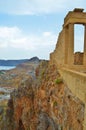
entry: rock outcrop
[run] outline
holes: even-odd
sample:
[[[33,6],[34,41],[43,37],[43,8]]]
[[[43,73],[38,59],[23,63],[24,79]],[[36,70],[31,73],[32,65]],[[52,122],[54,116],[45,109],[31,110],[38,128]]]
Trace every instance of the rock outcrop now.
[[[2,130],[6,129],[7,130],[78,130],[82,130],[83,128],[84,110],[84,104],[76,97],[75,97],[64,82],[57,69],[55,65],[51,65],[47,62],[45,61],[41,63],[40,63],[39,67],[36,70],[36,75],[37,79],[33,81],[31,78],[26,81],[24,85],[22,84],[21,83],[20,87],[11,94],[11,98],[8,103],[8,106],[6,111],[6,115],[4,121],[5,125],[3,128],[3,122],[2,125]]]

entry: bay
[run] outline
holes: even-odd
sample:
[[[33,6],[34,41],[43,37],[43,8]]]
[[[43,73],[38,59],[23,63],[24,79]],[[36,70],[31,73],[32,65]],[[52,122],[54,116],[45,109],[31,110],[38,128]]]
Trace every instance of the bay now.
[[[9,70],[15,68],[17,66],[0,66],[0,70]]]
[[[10,94],[14,89],[10,87],[11,88],[5,87],[1,87],[0,85],[0,102],[4,100],[9,100],[10,98]],[[0,70],[10,70],[16,67],[17,66],[0,66]]]

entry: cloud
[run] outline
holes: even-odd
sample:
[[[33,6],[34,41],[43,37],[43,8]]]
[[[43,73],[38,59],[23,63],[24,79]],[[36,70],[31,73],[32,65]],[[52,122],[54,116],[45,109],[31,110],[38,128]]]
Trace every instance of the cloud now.
[[[8,37],[13,38],[15,36],[16,38],[17,34],[20,34],[21,32],[21,31],[18,27],[14,26],[16,27],[8,27],[4,26],[6,27],[0,27],[0,37],[3,38],[10,38]]]
[[[11,45],[13,43],[12,40],[15,39],[15,40],[19,38],[20,36],[21,38],[21,30],[17,27],[0,27],[0,48],[6,48],[6,47]]]
[[[0,27],[0,58],[4,57],[4,56],[8,58],[14,59],[15,57],[15,59],[20,57],[21,58],[28,58],[33,56],[37,56],[41,58],[45,58],[48,59],[49,57],[49,53],[50,53],[54,50],[56,43],[56,41],[58,36],[52,32],[48,31],[42,32],[41,34],[33,33],[35,34],[30,34],[30,33],[26,35],[27,34],[24,34],[23,30],[22,30],[19,28],[15,26],[13,27],[9,27],[3,26],[5,27]],[[83,35],[82,37],[83,32],[83,28],[79,27],[81,28],[75,28],[75,39],[74,39],[76,43],[75,46],[74,51],[83,51],[83,44],[80,44],[84,42],[83,39]]]
[[[69,0],[3,0],[1,1],[0,2],[0,12],[4,13],[13,14],[27,14],[31,15],[36,14],[51,13],[63,12],[64,11],[69,9],[69,10],[76,7],[80,7],[84,8],[83,7],[85,8],[86,5],[85,2],[86,4],[85,0],[77,0],[73,2]]]
[[[24,30],[19,29],[21,28],[15,27],[0,27],[0,49],[3,50],[1,49],[5,50],[3,49],[7,50],[5,49],[9,50],[8,54],[9,52],[9,56],[10,54],[10,50],[15,49],[15,53],[17,49],[20,52],[18,53],[22,53],[26,51],[29,55],[29,53],[36,55],[40,55],[41,51],[42,52],[46,53],[45,52],[47,53],[44,55],[49,55],[50,52],[53,51],[56,41],[54,41],[58,38],[57,37],[54,33],[50,32],[46,31],[48,32],[44,32],[39,35],[35,34],[31,34],[25,35],[23,31]],[[1,52],[0,55],[2,55]],[[41,56],[43,55],[42,53]]]

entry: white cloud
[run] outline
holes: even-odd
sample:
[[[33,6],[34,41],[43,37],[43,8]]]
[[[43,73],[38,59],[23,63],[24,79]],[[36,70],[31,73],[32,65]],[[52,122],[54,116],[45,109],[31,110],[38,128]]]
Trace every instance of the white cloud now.
[[[0,3],[0,12],[2,12],[10,14],[35,14],[46,13],[61,12],[65,11],[65,10],[69,9],[69,10],[76,7],[80,7],[85,8],[86,5],[85,2],[86,4],[85,0],[77,0],[73,2],[69,0],[1,0]]]
[[[16,49],[19,53],[20,56],[22,52],[22,56],[25,53],[32,55],[29,57],[32,57],[34,53],[35,57],[37,55],[39,56],[40,55],[45,57],[46,59],[46,55],[48,58],[49,53],[54,50],[56,44],[57,36],[57,35],[52,32],[47,31],[43,32],[39,35],[35,34],[31,34],[25,35],[23,31],[19,28],[15,26],[16,27],[0,27],[0,48],[1,50],[5,50],[7,49],[10,57],[10,54],[11,56],[10,51],[11,49],[15,50],[13,55],[15,56]],[[76,44],[75,45],[74,51],[83,51],[83,41],[84,43],[83,39],[84,39],[82,35],[83,33],[83,28],[77,28],[77,34],[75,29],[75,37],[76,35],[75,40],[74,38]],[[0,56],[2,55],[0,51]],[[82,29],[82,31],[80,30]]]
[[[12,48],[16,50],[16,49],[19,50],[19,54],[20,53],[22,49],[22,53],[26,51],[28,54],[29,52],[36,55],[40,54],[40,50],[42,53],[43,51],[48,53],[45,54],[49,55],[49,52],[53,50],[51,49],[54,49],[54,46],[56,42],[55,42],[57,38],[57,36],[51,32],[43,32],[43,33],[39,35],[35,34],[37,35],[33,34],[33,35],[31,34],[25,35],[22,30],[17,27],[0,27],[0,48],[2,49],[6,49],[4,50],[8,49],[9,50],[9,54],[10,56],[10,51]]]
[[[12,42],[13,38],[15,41],[17,37],[17,40],[20,36],[21,38],[21,30],[17,27],[0,27],[0,48],[5,48],[9,46],[14,42]]]
[[[21,31],[18,27],[14,26],[16,27],[0,27],[0,37],[3,38],[10,38],[8,37],[13,38],[14,36],[18,36],[16,35],[21,33]]]
[[[51,32],[44,32],[43,35],[47,37],[47,36],[51,36],[52,35]]]

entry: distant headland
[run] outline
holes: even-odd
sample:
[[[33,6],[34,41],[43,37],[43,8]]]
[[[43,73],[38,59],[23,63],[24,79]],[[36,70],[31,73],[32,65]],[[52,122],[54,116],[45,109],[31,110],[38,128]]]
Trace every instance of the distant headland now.
[[[25,59],[13,60],[7,60],[1,59],[0,62],[0,66],[16,66],[22,63],[27,62],[39,62],[41,60],[37,57],[33,57],[29,59]]]

